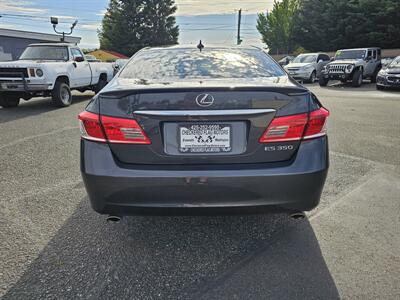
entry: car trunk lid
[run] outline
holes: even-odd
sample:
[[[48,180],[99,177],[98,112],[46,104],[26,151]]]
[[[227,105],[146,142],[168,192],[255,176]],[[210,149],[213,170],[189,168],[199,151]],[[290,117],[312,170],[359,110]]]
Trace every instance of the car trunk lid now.
[[[211,87],[157,88],[125,89],[117,91],[103,93],[99,96],[100,108],[100,115],[131,119],[135,119],[142,128],[151,141],[151,145],[114,144],[110,142],[110,147],[117,160],[126,164],[221,164],[246,163],[275,162],[289,160],[297,150],[300,141],[278,142],[266,145],[258,142],[268,126],[275,117],[305,113],[309,112],[309,91],[297,85],[288,85],[284,87],[246,86],[237,87],[215,86]],[[284,145],[280,151],[271,151],[272,147],[278,145]],[[207,143],[206,139],[211,139],[211,146]],[[200,104],[201,100],[206,100],[204,105]],[[199,138],[204,140],[195,141]]]

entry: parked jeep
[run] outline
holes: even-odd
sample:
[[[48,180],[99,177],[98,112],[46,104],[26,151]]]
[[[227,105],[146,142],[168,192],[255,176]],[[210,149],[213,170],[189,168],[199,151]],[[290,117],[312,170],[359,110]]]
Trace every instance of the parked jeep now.
[[[319,80],[320,86],[326,86],[330,80],[339,80],[343,82],[351,81],[353,87],[358,87],[362,85],[363,79],[371,79],[371,82],[376,82],[377,75],[381,68],[381,48],[361,48],[359,49],[354,49],[338,50],[333,61],[326,65],[322,71]]]

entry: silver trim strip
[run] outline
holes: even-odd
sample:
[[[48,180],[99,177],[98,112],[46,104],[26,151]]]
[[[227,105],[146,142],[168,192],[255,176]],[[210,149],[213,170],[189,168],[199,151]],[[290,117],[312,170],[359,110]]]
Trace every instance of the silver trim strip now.
[[[328,135],[327,134],[326,132],[322,132],[320,133],[308,136],[303,137],[304,140],[306,140],[320,137]]]
[[[180,117],[203,116],[232,116],[251,115],[255,115],[271,113],[275,113],[277,111],[273,109],[239,109],[235,110],[159,110],[155,111],[150,110],[146,111],[135,111],[134,115],[149,116],[172,117]]]

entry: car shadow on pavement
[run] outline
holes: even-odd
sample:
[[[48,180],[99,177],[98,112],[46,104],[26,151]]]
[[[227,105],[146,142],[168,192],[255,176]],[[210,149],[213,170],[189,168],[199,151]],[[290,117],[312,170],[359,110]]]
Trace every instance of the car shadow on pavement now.
[[[326,265],[311,225],[307,219],[295,220],[289,219],[287,214],[273,214],[218,216],[167,216],[159,217],[143,216],[125,217],[119,224],[106,224],[105,217],[92,212],[85,197],[74,213],[64,224],[22,276],[7,292],[3,299],[33,299],[52,298],[73,299],[80,298],[103,299],[198,299],[260,299],[339,299],[338,291]]]
[[[13,108],[9,108],[5,109],[0,107],[0,124],[15,120],[40,114],[45,113],[59,109],[63,109],[64,108],[59,108],[55,106],[50,98],[41,98],[27,101],[21,100],[20,106]],[[72,105],[85,101],[89,100],[94,95],[86,94],[73,95],[73,100]]]
[[[377,90],[376,87],[375,83],[372,83],[368,81],[364,81],[362,86],[360,87],[353,87],[351,83],[352,82],[342,83],[339,81],[333,81],[333,82],[329,84],[325,87],[322,88],[334,91],[338,91],[338,89],[342,89],[344,91],[350,91],[369,92],[374,91],[378,93],[387,94],[399,95],[399,93],[400,89],[394,89],[396,88],[381,90]]]

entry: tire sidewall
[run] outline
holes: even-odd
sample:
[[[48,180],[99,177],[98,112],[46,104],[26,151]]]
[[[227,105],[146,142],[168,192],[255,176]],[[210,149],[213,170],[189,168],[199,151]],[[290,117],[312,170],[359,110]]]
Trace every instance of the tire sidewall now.
[[[312,83],[314,83],[317,77],[316,75],[316,71],[314,70],[310,76],[309,82]]]
[[[54,99],[56,105],[60,107],[66,107],[71,105],[72,101],[72,96],[71,91],[69,85],[64,82],[57,82],[55,87],[53,91],[53,101]],[[68,99],[63,99],[63,95],[64,96],[68,94]]]
[[[10,96],[6,98],[4,96],[0,96],[0,106],[4,108],[11,108],[16,107],[18,106],[20,102],[20,98],[14,96]]]
[[[355,87],[360,87],[362,84],[363,78],[363,74],[361,70],[359,69],[355,71],[353,75],[352,82],[352,86]]]
[[[319,82],[318,80],[320,86],[323,87],[327,86],[328,82],[326,79],[321,76],[320,75]]]

